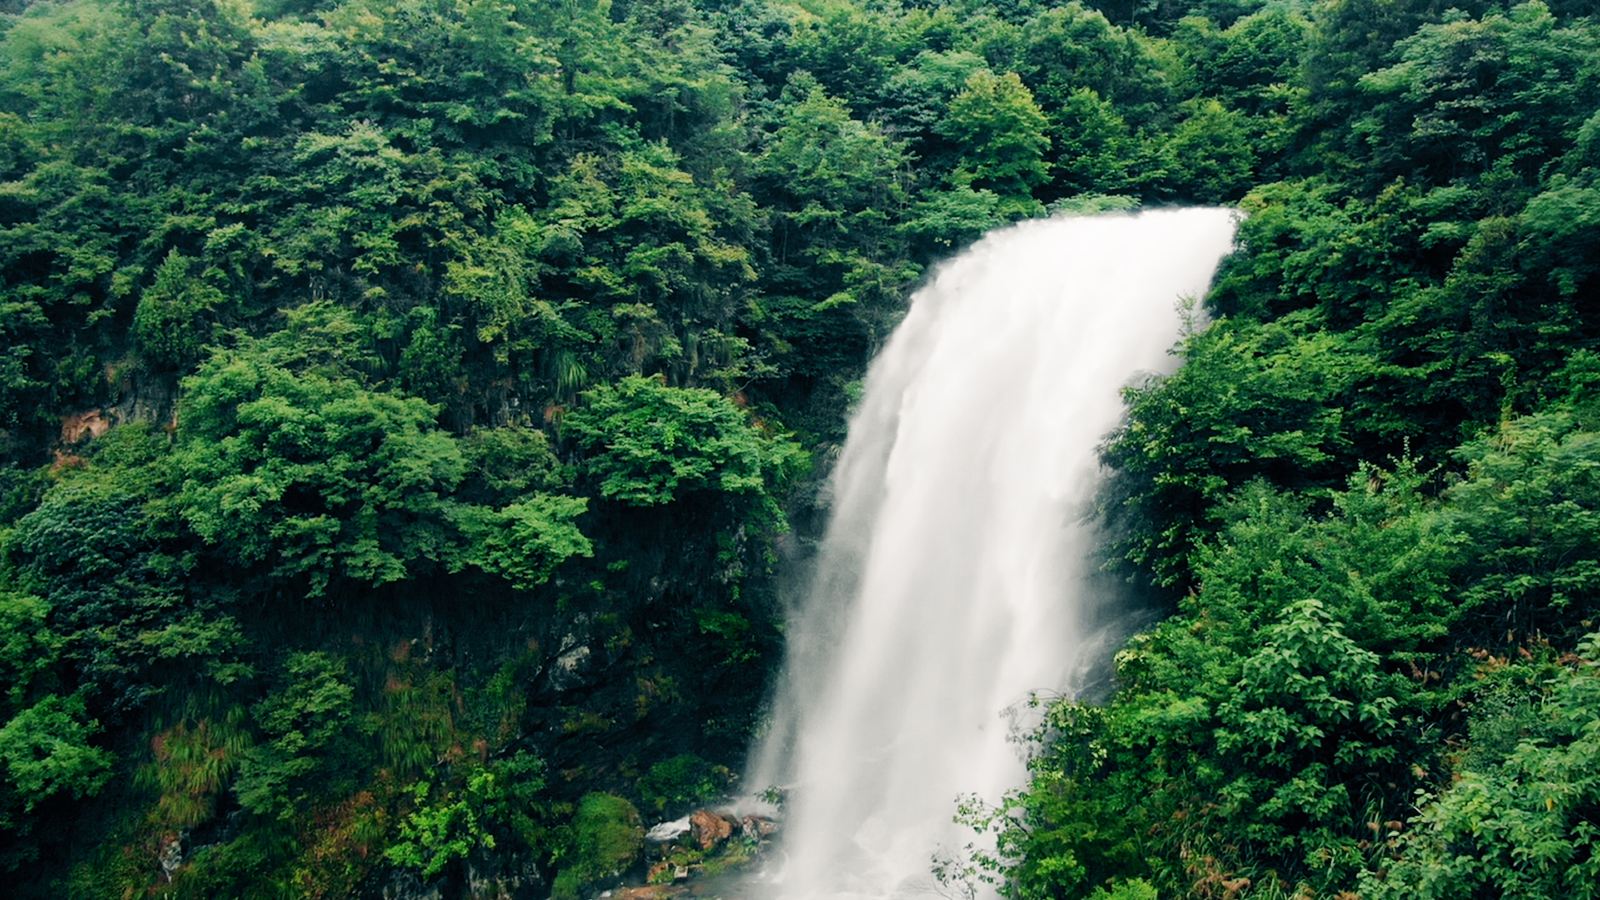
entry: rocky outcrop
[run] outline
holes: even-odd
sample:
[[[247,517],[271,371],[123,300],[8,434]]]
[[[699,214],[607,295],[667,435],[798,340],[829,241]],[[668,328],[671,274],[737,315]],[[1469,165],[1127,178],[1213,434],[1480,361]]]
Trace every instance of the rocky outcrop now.
[[[61,427],[59,440],[62,445],[69,446],[80,444],[90,439],[97,438],[109,431],[113,423],[103,411],[97,408],[79,412],[63,417]]]
[[[614,895],[632,900],[653,900],[698,895],[708,878],[714,881],[727,877],[728,873],[748,866],[765,851],[768,839],[779,830],[778,822],[756,815],[742,815],[702,808],[679,819],[658,823],[646,832],[645,867],[647,886],[627,886]]]

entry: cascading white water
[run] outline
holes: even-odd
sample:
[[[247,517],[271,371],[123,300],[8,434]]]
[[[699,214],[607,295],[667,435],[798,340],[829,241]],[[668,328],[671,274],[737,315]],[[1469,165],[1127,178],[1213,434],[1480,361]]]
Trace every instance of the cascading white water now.
[[[790,621],[788,657],[769,735],[752,755],[747,786],[787,786],[782,871],[751,894],[795,899],[903,897],[928,892],[932,854],[972,838],[951,822],[958,795],[975,793],[992,801],[1026,777],[1001,712],[1037,690],[1065,689],[1091,653],[1083,611],[1093,532],[1084,515],[1098,480],[1097,446],[1122,416],[1121,388],[1141,372],[1165,370],[1182,326],[1179,297],[1202,295],[1233,238],[1233,213],[1223,209],[1186,209],[1032,221],[993,233],[939,269],[913,298],[909,313],[869,371],[864,395],[831,482],[832,513],[808,598]]]

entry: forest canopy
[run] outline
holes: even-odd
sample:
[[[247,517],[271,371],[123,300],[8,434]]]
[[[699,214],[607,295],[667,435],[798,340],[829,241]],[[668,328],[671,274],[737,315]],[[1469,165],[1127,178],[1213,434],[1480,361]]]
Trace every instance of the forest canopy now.
[[[0,0],[0,856],[21,896],[347,896],[490,883],[531,896],[585,897],[636,854],[641,815],[677,815],[729,788],[783,645],[778,571],[815,536],[825,476],[864,368],[926,268],[997,225],[1054,212],[1223,203],[1243,211],[1237,244],[1205,302],[1214,323],[1183,340],[1177,373],[1129,389],[1127,421],[1105,444],[1112,567],[1165,615],[1116,656],[1114,693],[1102,704],[1053,701],[1031,746],[1031,784],[961,811],[996,847],[940,864],[952,891],[990,881],[1005,897],[1596,896],[1600,648],[1600,22],[1581,0],[956,0]]]

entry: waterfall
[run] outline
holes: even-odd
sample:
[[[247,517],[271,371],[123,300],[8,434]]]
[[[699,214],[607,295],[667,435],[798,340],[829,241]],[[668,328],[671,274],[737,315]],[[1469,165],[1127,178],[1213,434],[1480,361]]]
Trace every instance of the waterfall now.
[[[973,793],[991,801],[1025,781],[1025,769],[1002,712],[1038,690],[1067,690],[1093,654],[1088,580],[1095,534],[1087,516],[1099,478],[1097,447],[1123,414],[1120,389],[1141,374],[1166,369],[1183,324],[1178,299],[1202,295],[1233,238],[1233,213],[1223,209],[1184,209],[1032,221],[997,231],[935,270],[871,369],[830,484],[831,516],[806,598],[790,617],[787,660],[768,735],[753,751],[745,783],[753,792],[776,784],[787,788],[781,871],[754,895],[787,898],[887,898],[929,894],[931,855],[973,839],[952,821],[957,796]]]

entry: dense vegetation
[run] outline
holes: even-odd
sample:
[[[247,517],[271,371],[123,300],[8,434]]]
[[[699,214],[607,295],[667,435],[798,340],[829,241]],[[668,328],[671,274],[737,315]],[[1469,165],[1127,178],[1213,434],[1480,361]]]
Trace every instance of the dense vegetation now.
[[[23,896],[334,896],[422,890],[578,897],[633,857],[643,815],[673,815],[724,787],[750,736],[780,643],[774,569],[812,527],[812,498],[866,357],[893,325],[921,268],[997,224],[1051,210],[1228,201],[1250,213],[1209,302],[1217,323],[1185,341],[1180,373],[1130,392],[1130,419],[1105,448],[1118,473],[1107,501],[1127,574],[1170,602],[1172,615],[1121,653],[1108,705],[1050,704],[1026,790],[966,815],[999,842],[946,868],[1018,896],[1594,896],[1600,884],[1600,322],[1600,25],[1579,0],[1108,0],[1104,2],[821,0],[7,0],[0,2],[0,863]]]
[[[1221,321],[1184,341],[1180,372],[1129,392],[1130,417],[1104,448],[1117,473],[1106,503],[1130,572],[1172,592],[1173,614],[1116,655],[1116,693],[1105,706],[1054,702],[1036,735],[1032,785],[997,805],[969,802],[964,818],[998,837],[997,850],[947,862],[952,874],[999,882],[1008,897],[1110,896],[1589,897],[1600,895],[1600,345],[1600,24],[1583,4],[1343,1],[1257,11],[1220,30],[1216,22],[1184,17],[1168,32],[1179,47],[1194,46],[1195,75],[1233,109],[1266,95],[1288,105],[1273,129],[1287,149],[1240,201],[1249,215],[1208,303]],[[1239,90],[1235,77],[1270,71],[1272,87]]]

